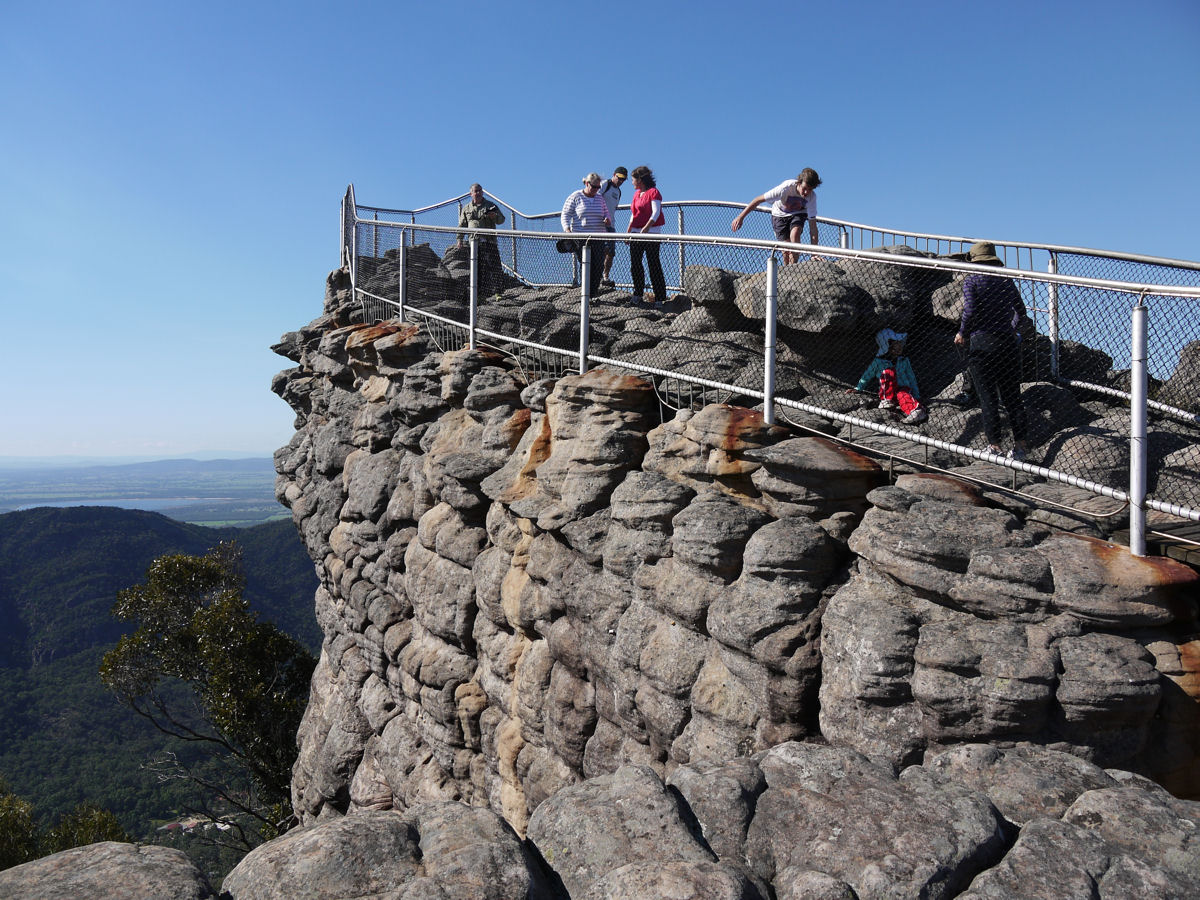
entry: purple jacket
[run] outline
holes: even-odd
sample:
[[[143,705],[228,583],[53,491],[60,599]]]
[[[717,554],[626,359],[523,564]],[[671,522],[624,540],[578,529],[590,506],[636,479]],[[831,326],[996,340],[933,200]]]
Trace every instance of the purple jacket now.
[[[976,333],[1016,334],[1019,322],[1027,315],[1026,307],[1017,288],[1010,278],[995,275],[971,274],[965,279],[963,288],[964,306],[959,332],[967,338]]]

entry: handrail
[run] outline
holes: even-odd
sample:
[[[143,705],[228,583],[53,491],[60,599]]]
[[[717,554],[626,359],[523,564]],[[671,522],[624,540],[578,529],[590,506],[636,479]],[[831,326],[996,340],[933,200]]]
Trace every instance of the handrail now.
[[[888,252],[808,244],[798,245],[777,240],[701,235],[650,234],[638,234],[636,239],[674,244],[682,243],[715,246],[732,246],[781,252],[785,250],[795,251],[798,246],[808,255],[865,259],[891,265],[963,272],[1000,275],[1054,284],[1093,288],[1124,293],[1179,296],[1200,299],[1200,287],[1195,287],[1110,280],[972,263],[948,258],[913,256],[902,256]],[[580,237],[579,233],[504,229],[502,233],[494,229],[462,228],[422,224],[417,226],[421,231],[454,235],[479,235],[543,240]],[[364,225],[412,228],[414,224],[406,222],[358,218],[357,222]],[[622,240],[622,234],[596,233],[587,237],[598,241]]]
[[[1200,271],[1200,261],[1195,261],[1057,244],[1022,242],[975,237],[929,233],[883,227],[828,217],[818,216],[815,221],[842,229],[858,229],[917,240],[969,245],[980,240],[986,240],[1000,247],[1049,253],[1108,258],[1119,261]],[[414,216],[444,208],[468,198],[467,192],[434,204],[414,209],[405,209],[365,206],[357,207],[379,213],[393,213]],[[731,201],[712,200],[663,201],[663,208],[726,208],[736,210],[744,209],[744,204]],[[557,211],[533,214],[523,212],[485,189],[484,194],[497,203],[523,218],[535,221],[560,217]],[[757,211],[767,213],[770,207],[758,206]],[[618,209],[628,209],[628,204],[622,204]]]

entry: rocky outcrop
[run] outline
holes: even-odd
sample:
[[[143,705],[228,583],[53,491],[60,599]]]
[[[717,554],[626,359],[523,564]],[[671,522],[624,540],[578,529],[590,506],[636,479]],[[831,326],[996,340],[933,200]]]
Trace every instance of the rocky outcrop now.
[[[1182,795],[1196,795],[1200,736],[1196,573],[1171,561],[1138,559],[1098,538],[1095,525],[944,476],[903,475],[891,483],[878,464],[831,441],[766,424],[758,412],[719,403],[663,421],[651,381],[602,370],[529,384],[507,357],[488,350],[436,352],[407,324],[354,324],[344,284],[331,276],[324,315],[276,348],[297,363],[273,387],[298,413],[295,439],[276,454],[278,498],[290,508],[321,578],[315,610],[326,636],[301,734],[292,795],[305,828],[255,852],[227,883],[254,897],[320,847],[336,846],[371,821],[381,823],[394,891],[433,876],[450,897],[468,891],[416,850],[461,814],[514,891],[556,891],[578,897],[699,896],[711,897],[1015,896],[1015,873],[1050,865],[1055,840],[1079,847],[1078,872],[1111,896],[1143,869],[1167,897],[1197,852],[1183,837],[1198,808],[1154,786],[1151,777]],[[645,328],[668,347],[690,327],[717,320],[715,300],[679,314],[640,311],[614,342]],[[923,316],[922,287],[897,279],[885,297],[847,301],[847,315],[884,322],[900,307]],[[692,274],[691,289],[724,297],[726,328],[756,312],[749,289],[713,270]],[[1130,832],[1105,827],[1138,810],[1174,855],[1168,864]],[[863,273],[834,274],[852,297]],[[369,881],[372,866],[336,878]]]
[[[362,896],[475,898],[578,897],[635,900],[648,897],[698,897],[728,900],[779,898],[954,897],[1056,900],[1064,896],[1181,898],[1192,895],[1200,858],[1200,804],[1175,799],[1162,789],[1120,771],[1107,771],[1074,756],[1038,746],[962,745],[899,773],[848,748],[786,742],[756,755],[703,765],[678,767],[665,782],[652,766],[628,765],[561,790],[538,806],[523,843],[495,813],[454,803],[423,804],[403,813],[361,812],[303,828],[254,851],[224,882],[233,900],[291,900],[298,897]]]
[[[446,900],[523,900],[552,895],[537,862],[508,826],[492,812],[455,803],[436,803],[418,806],[401,815],[368,810],[309,828],[297,829],[251,852],[225,880],[222,889],[237,900],[295,900],[299,898],[394,897],[400,900],[434,897]]]
[[[163,847],[112,842],[103,842],[56,853],[0,872],[0,896],[10,900],[147,900],[151,898],[170,898],[177,900],[213,900],[218,897],[204,876],[182,851]]]

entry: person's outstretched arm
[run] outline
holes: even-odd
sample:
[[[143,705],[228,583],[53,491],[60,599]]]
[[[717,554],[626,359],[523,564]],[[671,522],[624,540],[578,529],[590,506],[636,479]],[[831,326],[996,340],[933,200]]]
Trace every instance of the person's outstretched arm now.
[[[731,221],[731,230],[736,233],[742,225],[746,216],[752,211],[765,201],[765,195],[758,195],[746,205],[744,209]]]

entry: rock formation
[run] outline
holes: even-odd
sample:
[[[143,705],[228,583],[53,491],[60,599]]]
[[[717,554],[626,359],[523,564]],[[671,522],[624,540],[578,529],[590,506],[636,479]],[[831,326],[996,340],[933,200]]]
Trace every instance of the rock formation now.
[[[171,898],[175,900],[214,900],[218,897],[204,876],[182,851],[163,847],[112,842],[102,842],[60,852],[0,872],[0,896],[10,900],[90,900],[104,898],[115,900],[151,900],[155,898]]]
[[[296,364],[273,387],[297,412],[297,434],[276,456],[278,498],[289,507],[321,577],[315,612],[326,636],[299,742],[292,797],[304,827],[252,853],[225,882],[234,898],[316,896],[322,878],[348,895],[411,897],[1018,897],[1103,896],[1185,896],[1200,865],[1200,803],[1178,798],[1200,796],[1200,663],[1196,572],[1166,559],[1138,559],[1100,537],[1100,517],[1051,510],[943,475],[885,473],[877,463],[830,440],[766,424],[755,410],[718,404],[664,418],[651,381],[604,369],[531,383],[510,357],[490,350],[437,351],[425,333],[406,323],[356,323],[344,273],[330,275],[323,315],[276,346]],[[685,330],[723,321],[722,345],[738,346],[736,322],[756,313],[754,288],[711,270],[688,270],[695,294],[725,299],[664,312],[601,304],[593,328],[613,344],[671,353]],[[899,278],[883,298],[848,288],[837,315],[878,323],[923,301]],[[1054,486],[1024,481],[1029,493],[1062,497]],[[1046,402],[1071,404],[1048,387]]]

